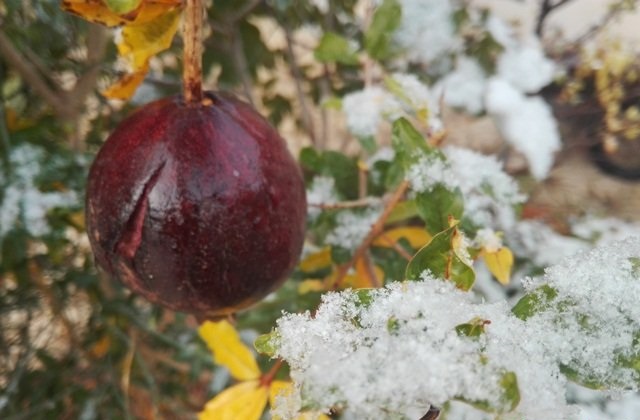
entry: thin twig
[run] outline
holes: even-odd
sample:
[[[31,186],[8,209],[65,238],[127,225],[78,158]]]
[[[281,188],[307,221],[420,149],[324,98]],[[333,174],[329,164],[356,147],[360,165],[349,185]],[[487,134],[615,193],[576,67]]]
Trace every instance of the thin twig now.
[[[294,80],[294,83],[299,104],[301,108],[302,120],[304,127],[310,137],[312,143],[314,146],[317,142],[314,129],[313,122],[302,85],[303,76],[296,60],[292,45],[293,44],[291,31],[288,25],[284,23],[283,27],[285,31],[286,45],[286,53]]]
[[[372,261],[368,252],[364,252],[362,257],[365,269],[369,278],[371,287],[373,288],[377,288],[381,287],[381,279],[378,279],[375,269],[375,267]]]
[[[279,370],[283,365],[284,361],[282,359],[278,359],[268,372],[261,377],[260,380],[260,384],[263,386],[268,386],[274,379]]]
[[[17,72],[30,88],[40,96],[61,119],[69,120],[72,116],[72,110],[65,104],[61,95],[47,84],[43,77],[37,72],[35,68],[13,45],[6,35],[0,30],[0,55],[4,57],[7,64]]]
[[[255,107],[255,99],[253,95],[253,88],[252,79],[249,70],[248,62],[244,50],[244,44],[241,33],[237,27],[232,27],[232,55],[234,66],[240,77],[245,95],[248,101]]]
[[[388,244],[405,259],[409,262],[412,258],[412,256],[403,248],[395,241],[394,241],[385,234],[380,234],[379,238]]]
[[[383,231],[385,223],[394,208],[403,197],[408,188],[409,184],[408,180],[404,180],[389,199],[382,213],[358,248],[356,250],[353,256],[350,260],[339,267],[332,287],[334,290],[338,289],[348,272],[359,258],[361,258],[370,246],[374,239]]]
[[[610,6],[608,12],[600,22],[594,25],[586,32],[575,40],[572,44],[577,46],[581,45],[588,39],[594,35],[611,22],[620,13],[625,10],[623,3],[624,3],[624,0]]]
[[[536,35],[541,36],[544,28],[544,24],[548,15],[558,8],[573,0],[559,0],[556,4],[551,0],[543,0],[541,5],[536,24],[535,31]]]
[[[372,197],[365,197],[360,199],[335,203],[309,203],[309,206],[325,210],[342,209],[347,209],[365,207],[377,204],[379,201],[379,199]]]
[[[248,15],[258,6],[262,3],[262,0],[252,0],[248,2],[235,13],[228,18],[228,22],[230,22],[230,24],[234,24],[245,18]]]

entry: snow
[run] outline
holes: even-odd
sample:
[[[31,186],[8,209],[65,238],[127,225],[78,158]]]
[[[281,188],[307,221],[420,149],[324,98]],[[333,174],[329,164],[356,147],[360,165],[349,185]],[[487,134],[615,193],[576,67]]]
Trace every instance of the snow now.
[[[448,190],[460,189],[464,198],[465,216],[478,226],[493,227],[500,229],[506,229],[515,223],[515,213],[512,206],[524,202],[525,196],[520,193],[516,181],[505,173],[500,162],[493,156],[484,155],[468,149],[452,146],[448,146],[442,149],[446,157],[446,161],[442,160],[437,156],[424,156],[407,171],[406,178],[410,181],[412,189],[417,192],[428,191],[438,184],[445,186]]]
[[[311,219],[316,218],[321,212],[320,205],[333,204],[339,201],[337,192],[335,188],[335,182],[334,178],[326,176],[315,176],[312,181],[310,186],[307,190],[306,194],[307,198],[307,206],[308,204],[307,212]]]
[[[348,210],[344,210],[337,215],[337,225],[327,236],[325,240],[325,244],[339,246],[354,251],[362,242],[380,216],[382,210],[378,205],[377,207],[365,209],[364,211]]]
[[[545,86],[552,82],[555,71],[555,63],[546,57],[540,41],[535,38],[531,38],[528,42],[508,48],[503,53],[498,60],[497,75],[504,80],[523,93],[535,93]]]
[[[507,234],[507,244],[516,255],[526,256],[536,267],[544,267],[558,263],[565,257],[570,256],[590,248],[589,244],[577,238],[561,235],[542,222],[531,220],[524,220],[517,222]]]
[[[548,104],[541,97],[527,97],[518,90],[511,84],[502,78],[494,77],[488,83],[486,95],[486,106],[488,111],[496,117],[498,126],[506,141],[525,156],[528,162],[531,173],[538,181],[546,178],[553,164],[555,152],[561,148],[561,140],[556,121]]]
[[[474,240],[474,244],[479,247],[484,248],[488,252],[495,252],[502,248],[503,244],[502,237],[497,232],[492,229],[488,228],[481,228],[476,232],[476,236]]]
[[[484,72],[476,60],[472,58],[464,56],[459,56],[456,61],[456,65],[455,69],[444,76],[434,89],[442,92],[445,103],[451,107],[463,109],[470,114],[480,114],[484,109],[484,96],[487,78]]]
[[[606,383],[610,389],[626,389],[637,390],[640,383],[640,371],[624,367],[615,361],[622,357],[638,357],[639,347],[632,345],[634,338],[640,331],[640,275],[632,259],[640,257],[640,238],[636,237],[595,248],[566,259],[562,263],[546,269],[543,277],[526,281],[525,289],[530,292],[544,284],[556,290],[558,295],[548,308],[539,312],[527,320],[528,328],[536,335],[543,338],[546,351],[553,355],[561,363],[600,383]]]
[[[454,398],[488,402],[499,406],[501,391],[497,381],[505,371],[516,372],[521,400],[515,411],[501,416],[506,419],[583,419],[584,412],[598,413],[594,407],[581,410],[565,401],[566,380],[557,366],[562,363],[600,380],[607,381],[621,392],[625,389],[638,390],[639,372],[615,364],[618,356],[637,356],[638,349],[632,346],[633,335],[640,331],[640,285],[637,269],[630,259],[640,255],[640,238],[635,238],[600,247],[567,259],[548,269],[543,277],[525,282],[529,292],[544,283],[558,290],[557,304],[551,304],[524,321],[514,317],[505,302],[485,303],[476,301],[473,294],[460,291],[449,282],[438,280],[425,271],[419,282],[392,283],[385,288],[368,291],[370,300],[364,301],[353,291],[326,294],[314,317],[309,313],[284,315],[278,322],[277,356],[284,358],[291,367],[291,376],[301,391],[300,397],[317,408],[344,407],[352,418],[370,419],[409,414],[427,410],[430,404],[440,406]],[[637,408],[638,400],[630,393],[621,393],[621,399],[606,405],[606,415],[616,418]],[[454,327],[474,319],[490,320],[477,340],[458,335]],[[454,404],[451,418],[470,419],[492,418],[460,404]]]
[[[440,110],[439,111],[438,97],[434,96],[430,89],[413,74],[398,73],[394,73],[391,78],[400,90],[395,98],[403,105],[403,110],[410,115],[417,115],[420,120],[423,115],[427,115],[425,121],[432,131],[436,132],[441,130],[444,126],[438,117]]]
[[[430,0],[401,0],[402,16],[400,25],[394,34],[394,40],[398,45],[406,50],[407,58],[411,61],[429,63],[444,55],[459,49],[461,45],[461,40],[455,33],[455,28],[453,20],[454,6],[454,1]]]
[[[344,96],[342,103],[347,122],[347,126],[352,134],[358,137],[365,137],[374,136],[377,132],[379,124],[383,121],[384,116],[391,113],[396,114],[401,107],[389,92],[378,86],[371,86],[359,91],[353,92]]]
[[[47,192],[40,191],[36,184],[36,179],[41,170],[41,163],[45,158],[44,150],[38,147],[27,144],[22,144],[11,149],[9,156],[11,167],[13,171],[10,177],[5,178],[4,169],[0,167],[0,184],[3,188],[4,195],[0,208],[0,238],[4,237],[10,230],[19,225],[23,225],[26,230],[33,236],[42,236],[50,233],[50,227],[47,220],[47,213],[51,210],[58,207],[68,207],[80,205],[79,199],[75,191]]]

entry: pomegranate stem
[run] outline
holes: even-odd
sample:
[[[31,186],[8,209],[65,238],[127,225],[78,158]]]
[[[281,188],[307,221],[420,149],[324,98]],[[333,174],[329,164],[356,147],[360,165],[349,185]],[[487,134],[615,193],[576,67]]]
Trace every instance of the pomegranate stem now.
[[[186,104],[200,104],[203,98],[202,91],[202,37],[203,15],[203,6],[201,0],[186,0],[186,6],[183,36],[184,50],[183,84],[184,96]]]

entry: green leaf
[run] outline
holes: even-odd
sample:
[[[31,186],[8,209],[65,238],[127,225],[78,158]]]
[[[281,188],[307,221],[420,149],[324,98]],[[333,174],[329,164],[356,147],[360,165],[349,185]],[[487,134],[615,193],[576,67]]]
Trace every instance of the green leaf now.
[[[520,396],[516,373],[508,371],[503,373],[500,379],[499,385],[502,390],[499,403],[495,405],[488,401],[474,401],[464,398],[464,396],[458,397],[456,399],[464,402],[480,410],[491,413],[504,413],[513,411],[518,405],[520,401]]]
[[[356,305],[366,308],[369,307],[374,300],[374,294],[376,289],[368,288],[364,288],[362,289],[358,289],[353,292],[354,297],[356,297]]]
[[[415,199],[417,210],[420,216],[425,222],[426,230],[433,234],[443,231],[449,227],[448,221],[450,216],[458,220],[462,218],[464,207],[464,203],[462,193],[458,187],[452,191],[438,183],[431,191],[421,192],[417,194]]]
[[[468,290],[472,287],[475,280],[475,274],[472,268],[459,257],[455,249],[455,243],[456,235],[461,235],[456,226],[452,226],[434,236],[430,242],[417,252],[407,266],[405,277],[409,280],[419,280],[423,271],[428,270],[436,277],[450,280],[454,282],[459,289]]]
[[[322,154],[323,167],[322,174],[334,177],[336,189],[344,198],[349,200],[358,198],[358,168],[355,159],[348,157],[341,153],[333,151],[327,151]]]
[[[413,163],[424,153],[428,153],[430,148],[425,139],[406,118],[402,117],[393,122],[392,129],[392,145],[396,153],[396,157],[400,162],[405,170]]]
[[[513,372],[506,372],[502,377],[500,384],[503,390],[501,401],[504,405],[503,406],[506,410],[504,411],[512,411],[516,408],[520,401],[520,396],[518,384],[517,379],[517,375]]]
[[[394,161],[399,163],[402,169],[406,171],[422,157],[427,156],[431,156],[438,159],[447,160],[441,151],[430,146],[422,134],[405,118],[402,117],[394,121],[392,128],[392,145],[396,155]]]
[[[635,276],[636,274],[636,276],[640,275],[640,258],[636,257],[631,257],[627,259],[629,260],[629,261],[632,265],[632,270]]]
[[[581,372],[576,369],[565,364],[559,364],[559,368],[561,373],[565,375],[569,380],[587,388],[595,390],[601,390],[607,387],[607,385],[597,378],[587,375],[582,374]]]
[[[372,136],[367,136],[365,137],[358,137],[359,142],[362,147],[367,153],[372,154],[376,151],[377,147],[377,144],[374,137]]]
[[[276,330],[274,330],[269,333],[258,336],[254,343],[254,347],[258,352],[258,353],[273,357],[276,353],[279,347],[280,333]]]
[[[470,322],[459,325],[455,327],[456,332],[459,336],[472,337],[478,337],[485,332],[485,326],[490,322],[480,318],[473,318]]]
[[[381,60],[387,58],[391,55],[391,39],[393,31],[399,26],[401,20],[402,8],[397,0],[385,0],[380,7],[377,8],[374,14],[370,25],[364,35],[365,41],[365,49],[373,59]]]
[[[398,332],[400,328],[400,321],[395,317],[393,316],[388,319],[387,324],[387,331],[392,335],[397,335]]]
[[[314,55],[317,60],[321,62],[339,62],[348,65],[354,65],[358,64],[358,58],[354,50],[347,39],[338,34],[331,32],[326,32],[322,37],[319,44],[314,51]]]
[[[301,165],[305,169],[316,173],[320,173],[322,171],[323,161],[322,157],[314,148],[310,147],[304,147],[300,152],[299,160]]]
[[[340,246],[331,246],[331,259],[334,263],[338,265],[343,264],[347,262],[351,259],[352,255],[351,250]]]
[[[386,224],[390,225],[400,221],[402,221],[418,216],[417,203],[413,200],[407,200],[399,203],[394,207],[386,221],[385,225]]]
[[[549,302],[556,298],[558,293],[555,289],[547,285],[543,285],[520,299],[512,309],[512,313],[521,320],[525,320],[532,316],[547,306]]]

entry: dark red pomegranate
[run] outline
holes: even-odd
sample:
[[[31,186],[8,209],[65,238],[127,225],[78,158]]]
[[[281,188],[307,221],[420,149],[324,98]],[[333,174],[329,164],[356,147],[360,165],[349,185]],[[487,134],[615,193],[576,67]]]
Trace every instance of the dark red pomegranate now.
[[[253,108],[230,95],[207,92],[203,104],[185,104],[181,96],[167,98],[148,104],[120,124],[101,149],[90,171],[87,193],[87,230],[98,264],[110,274],[151,301],[175,310],[193,313],[201,317],[216,317],[231,313],[255,303],[282,283],[295,266],[303,243],[306,211],[305,191],[299,168],[279,135]]]

